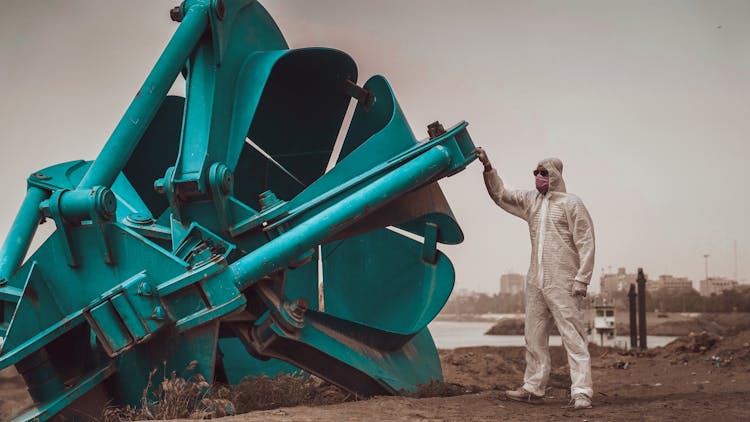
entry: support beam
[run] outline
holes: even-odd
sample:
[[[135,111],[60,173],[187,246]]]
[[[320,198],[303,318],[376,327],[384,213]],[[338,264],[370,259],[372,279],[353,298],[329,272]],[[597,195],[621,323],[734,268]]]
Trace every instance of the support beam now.
[[[40,203],[49,197],[49,192],[36,187],[29,187],[27,194],[13,223],[0,252],[0,286],[6,284],[8,280],[19,268],[28,250],[41,219],[41,214],[39,209]]]
[[[104,147],[79,184],[78,188],[91,188],[95,186],[110,187],[127,163],[141,138],[151,122],[172,85],[208,26],[208,15],[207,6],[199,4],[189,9],[180,25],[172,38]]]

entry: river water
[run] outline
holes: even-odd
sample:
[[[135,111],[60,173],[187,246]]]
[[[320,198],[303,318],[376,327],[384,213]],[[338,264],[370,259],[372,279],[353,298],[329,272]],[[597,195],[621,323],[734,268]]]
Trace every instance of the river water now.
[[[484,335],[494,324],[494,322],[464,322],[442,321],[433,321],[428,325],[436,345],[440,349],[452,349],[460,347],[481,346],[524,346],[524,337],[520,335]],[[648,336],[647,341],[650,348],[665,345],[675,339],[675,337],[665,336]],[[559,336],[550,336],[550,346],[561,346],[561,340]],[[624,345],[629,345],[629,337],[623,336],[616,336],[616,343]],[[591,337],[590,341],[597,343],[599,342]]]

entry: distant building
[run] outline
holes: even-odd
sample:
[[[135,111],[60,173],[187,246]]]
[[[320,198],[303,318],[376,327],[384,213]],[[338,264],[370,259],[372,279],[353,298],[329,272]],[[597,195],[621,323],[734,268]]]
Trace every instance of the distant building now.
[[[636,283],[637,274],[627,274],[625,268],[618,268],[618,273],[602,274],[600,278],[600,293],[604,296],[610,296],[618,292],[627,292],[630,285]]]
[[[462,288],[461,289],[457,289],[453,291],[452,296],[462,298],[470,298],[479,296],[479,293],[468,289]]]
[[[738,285],[737,281],[721,277],[710,277],[707,279],[699,281],[699,291],[702,296],[709,296],[713,294],[720,294],[726,290],[731,290],[736,289]]]
[[[500,294],[511,294],[522,293],[524,290],[525,276],[515,273],[510,273],[501,275],[500,280]]]
[[[600,289],[603,296],[610,296],[619,292],[627,292],[630,285],[636,285],[637,274],[628,274],[625,268],[618,268],[617,273],[603,274],[600,279]],[[683,291],[693,289],[692,281],[685,277],[677,277],[670,275],[661,275],[656,279],[647,279],[646,288],[648,292],[654,292],[663,289],[673,292]]]
[[[693,290],[693,285],[692,281],[685,277],[675,277],[671,275],[660,275],[658,279],[654,280],[649,280],[646,284],[646,288],[648,292],[652,292],[660,290],[666,290],[673,293],[683,291]]]
[[[615,333],[616,322],[615,315],[615,307],[607,305],[596,305],[595,310],[594,329],[599,338],[601,346],[615,346]]]

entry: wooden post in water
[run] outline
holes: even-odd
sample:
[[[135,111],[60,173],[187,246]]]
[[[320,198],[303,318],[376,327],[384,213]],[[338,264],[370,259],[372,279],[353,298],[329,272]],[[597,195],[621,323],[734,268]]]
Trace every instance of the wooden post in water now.
[[[631,284],[629,290],[628,294],[629,302],[629,318],[630,340],[630,344],[631,350],[638,348],[637,323],[637,308],[636,299],[637,295],[636,292],[635,285]]]
[[[642,268],[639,268],[637,277],[638,293],[637,291],[638,301],[638,311],[639,319],[638,324],[640,337],[639,346],[641,350],[647,349],[647,336],[646,313],[646,288],[645,284],[647,280],[646,279]]]

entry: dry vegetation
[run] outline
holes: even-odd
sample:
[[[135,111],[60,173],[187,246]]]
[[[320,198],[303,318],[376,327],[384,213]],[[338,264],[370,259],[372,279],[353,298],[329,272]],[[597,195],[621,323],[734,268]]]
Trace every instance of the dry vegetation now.
[[[213,397],[212,390],[206,380],[199,374],[188,380],[178,377],[174,371],[169,376],[165,376],[158,385],[154,388],[152,381],[158,370],[154,369],[149,375],[149,380],[142,393],[140,408],[136,408],[129,406],[123,408],[113,407],[106,408],[103,413],[103,420],[108,421],[153,420],[186,418],[201,419],[231,415],[235,413],[235,406],[231,401],[220,397]]]
[[[122,407],[107,407],[102,415],[105,422],[182,419],[209,419],[256,411],[303,405],[310,406],[328,405],[357,400],[360,398],[316,377],[303,373],[278,375],[272,378],[265,376],[247,379],[235,386],[215,384],[211,385],[199,374],[188,380],[178,377],[174,371],[155,386],[152,381],[158,370],[154,370],[150,374],[148,385],[144,388],[139,409],[130,406]],[[436,397],[447,397],[475,393],[482,389],[475,387],[467,387],[459,384],[433,381],[420,385],[412,396],[419,398]]]
[[[339,403],[355,400],[356,397],[318,378],[301,373],[288,375],[284,374],[270,378],[265,376],[243,380],[239,385],[231,386],[218,384],[210,385],[201,375],[197,375],[188,380],[178,377],[175,372],[165,377],[155,386],[152,381],[158,370],[150,372],[148,385],[144,388],[139,409],[130,406],[122,407],[109,407],[104,410],[103,418],[106,422],[148,420],[185,419],[209,419],[258,410],[266,410],[303,404],[312,405],[321,405]]]

